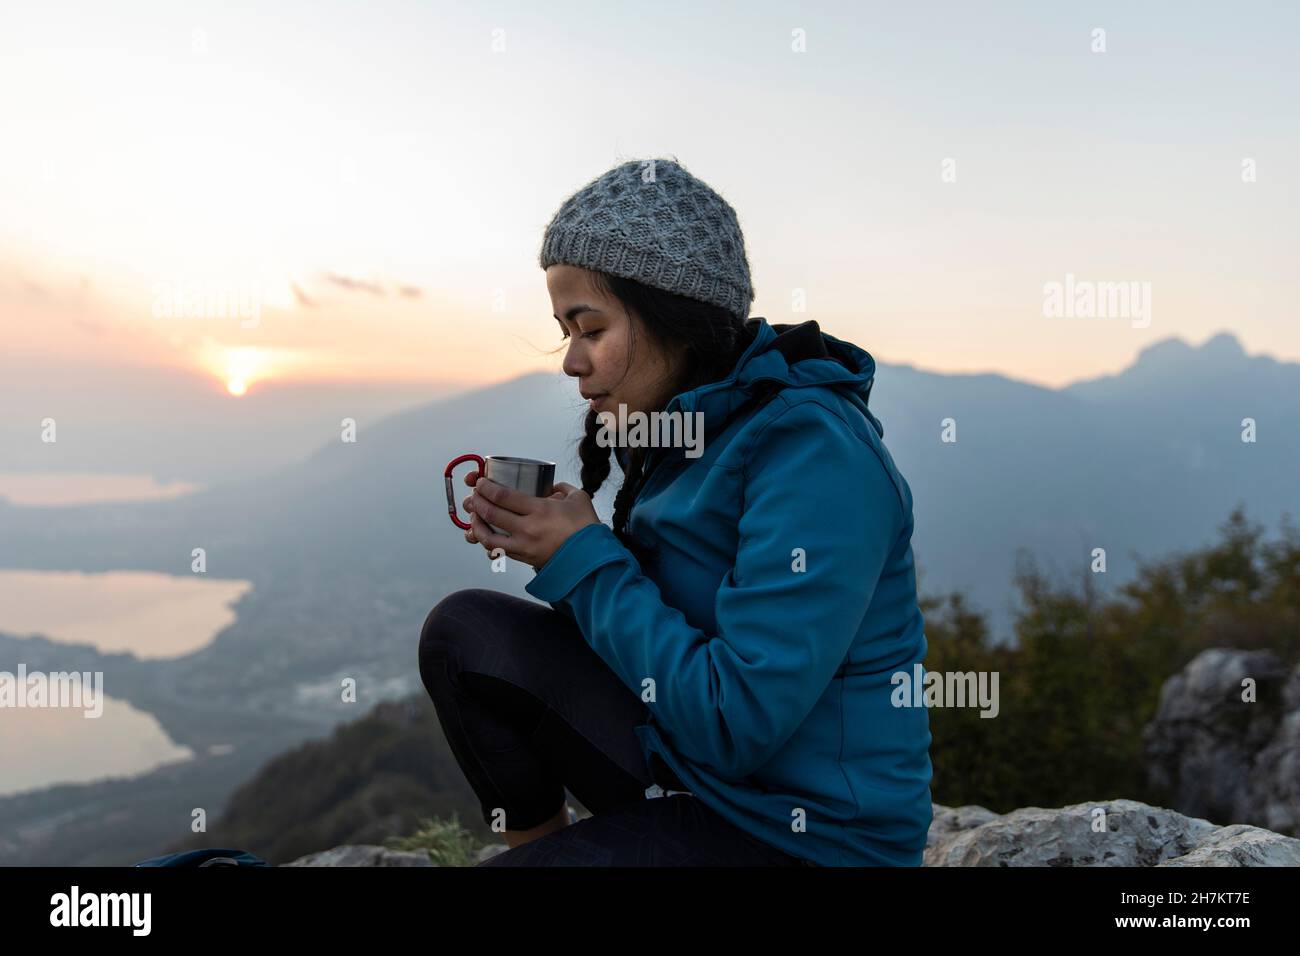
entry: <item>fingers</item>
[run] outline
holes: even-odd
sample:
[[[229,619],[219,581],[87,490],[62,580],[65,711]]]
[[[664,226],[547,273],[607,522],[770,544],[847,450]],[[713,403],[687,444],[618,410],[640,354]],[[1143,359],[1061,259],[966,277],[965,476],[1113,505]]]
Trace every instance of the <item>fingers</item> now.
[[[575,494],[580,493],[580,489],[566,482],[557,482],[553,484],[553,493],[548,497],[552,498],[565,499]]]
[[[479,543],[473,529],[473,520],[474,516],[469,506],[469,504],[473,496],[471,495],[464,498],[461,503],[461,506],[470,517],[471,528],[464,531],[464,536],[466,541],[472,544]]]
[[[462,505],[469,516],[471,527],[465,534],[466,540],[471,543],[481,543],[490,556],[492,548],[487,542],[487,537],[494,533],[481,515],[469,506],[475,496],[471,494],[463,500]],[[487,503],[484,507],[489,507],[491,503]]]
[[[465,483],[470,486],[474,486],[479,476],[479,472],[472,470],[465,473],[464,478]],[[468,543],[477,544],[478,540],[472,528],[465,531],[465,539]],[[468,513],[470,512],[469,505],[472,495],[462,500],[462,508]],[[472,514],[471,516],[471,526],[472,524]]]
[[[486,553],[490,559],[492,555],[492,548],[482,540],[491,533],[491,529],[485,523],[482,518],[475,514],[471,516],[472,533],[475,534],[476,543],[482,542]]]
[[[484,499],[486,514],[493,524],[511,532],[515,530],[509,523],[509,517],[531,515],[536,509],[536,504],[540,499],[509,486],[494,481],[490,479],[481,479],[474,492]]]

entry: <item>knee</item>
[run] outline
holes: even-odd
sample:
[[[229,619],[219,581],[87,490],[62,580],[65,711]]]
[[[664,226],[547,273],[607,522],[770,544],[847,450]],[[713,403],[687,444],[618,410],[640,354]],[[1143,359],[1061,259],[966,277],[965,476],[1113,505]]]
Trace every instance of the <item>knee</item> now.
[[[421,633],[419,646],[422,651],[430,647],[455,641],[467,634],[484,619],[480,610],[499,593],[481,588],[470,588],[452,592],[436,604],[426,617]]]

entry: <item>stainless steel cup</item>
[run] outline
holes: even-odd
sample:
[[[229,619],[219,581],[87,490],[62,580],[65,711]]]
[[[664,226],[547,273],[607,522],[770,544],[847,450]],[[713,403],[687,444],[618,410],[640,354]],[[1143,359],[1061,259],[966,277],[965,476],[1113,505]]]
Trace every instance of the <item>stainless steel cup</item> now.
[[[463,530],[468,530],[472,527],[470,523],[462,521],[458,513],[452,474],[455,467],[465,461],[473,460],[478,463],[479,474],[497,483],[513,488],[531,496],[543,498],[552,494],[556,463],[542,460],[498,455],[483,457],[472,453],[457,457],[447,465],[444,473],[449,515],[453,523]],[[509,536],[509,533],[488,523],[493,532]]]

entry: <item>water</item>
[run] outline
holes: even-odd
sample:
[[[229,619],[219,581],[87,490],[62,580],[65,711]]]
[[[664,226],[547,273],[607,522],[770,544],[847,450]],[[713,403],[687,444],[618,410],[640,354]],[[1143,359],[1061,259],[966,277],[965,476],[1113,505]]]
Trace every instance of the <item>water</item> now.
[[[234,603],[250,590],[252,582],[134,571],[101,572],[0,570],[0,633],[18,637],[40,635],[58,643],[90,644],[103,652],[131,652],[143,660],[183,656],[204,647],[235,620]],[[56,783],[72,783],[145,773],[170,761],[193,759],[192,751],[173,742],[154,717],[104,693],[101,717],[88,718],[80,707],[0,707],[0,797]],[[17,676],[20,660],[0,660],[0,671]]]
[[[118,776],[130,776],[149,772],[164,763],[193,758],[192,749],[175,744],[151,715],[136,709],[128,703],[103,694],[101,716],[87,719],[84,709],[64,707],[24,708],[0,708],[0,774],[0,797],[59,783],[82,783]]]
[[[75,473],[69,472],[0,472],[0,496],[17,506],[57,506],[172,498],[198,490],[201,485],[185,482],[157,483],[151,475]]]
[[[0,632],[21,637],[39,634],[55,642],[89,644],[106,653],[130,652],[141,659],[178,657],[201,649],[237,618],[231,606],[253,586],[248,580],[212,579],[202,575],[178,576],[154,572],[132,571],[101,572],[0,570]]]

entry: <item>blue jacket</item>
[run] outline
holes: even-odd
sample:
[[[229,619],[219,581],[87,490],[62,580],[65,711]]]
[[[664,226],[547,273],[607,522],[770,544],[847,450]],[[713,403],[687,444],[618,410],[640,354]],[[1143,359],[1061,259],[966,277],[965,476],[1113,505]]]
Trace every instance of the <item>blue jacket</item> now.
[[[589,525],[572,534],[524,587],[528,593],[571,615],[590,644],[621,680],[645,699],[652,718],[635,729],[649,766],[656,752],[696,797],[740,828],[787,852],[823,865],[920,865],[931,819],[930,731],[926,707],[893,706],[891,676],[922,662],[928,648],[916,594],[911,491],[882,442],[883,426],[866,407],[876,365],[868,352],[820,331],[815,320],[781,328],[815,356],[790,363],[774,344],[779,332],[760,317],[745,323],[752,340],[727,378],[674,396],[664,410],[704,415],[703,454],[688,458],[685,448],[649,449],[645,481],[630,514],[628,530],[650,555],[644,567],[603,522]],[[764,380],[784,387],[764,404],[741,406]]]

